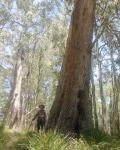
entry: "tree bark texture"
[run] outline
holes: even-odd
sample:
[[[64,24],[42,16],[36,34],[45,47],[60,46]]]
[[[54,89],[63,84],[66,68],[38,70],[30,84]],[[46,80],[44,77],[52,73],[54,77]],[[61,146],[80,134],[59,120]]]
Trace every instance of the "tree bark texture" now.
[[[119,101],[120,89],[119,85],[120,87],[120,77],[117,75],[115,66],[114,62],[113,53],[112,47],[110,50],[111,62],[112,78],[112,94],[113,92],[112,99],[112,103],[111,107],[110,120],[111,133],[112,135],[117,134],[118,134],[120,129],[118,128],[120,128],[119,125],[120,127],[119,122]]]
[[[90,66],[91,60],[90,62],[91,56],[91,49],[92,37],[94,21],[95,11],[95,7],[96,1],[94,0],[76,0],[75,3],[74,9],[72,15],[68,38],[67,43],[64,60],[63,63],[61,71],[60,79],[59,81],[55,99],[52,107],[50,113],[47,126],[46,128],[49,129],[56,129],[64,133],[76,132],[75,131],[75,122],[79,122],[80,128],[80,132],[84,131],[91,127],[91,121],[90,117],[91,115],[87,113],[90,112],[91,107],[88,107],[92,105],[91,104],[89,100],[87,95],[89,95],[89,86]]]
[[[102,110],[102,127],[104,132],[107,133],[108,133],[108,130],[107,117],[106,102],[105,100],[103,88],[103,80],[102,73],[102,69],[101,64],[102,66],[101,60],[99,60],[99,55],[98,58],[98,63],[99,77],[99,85],[100,95]]]
[[[93,107],[94,121],[95,128],[98,129],[98,118],[97,113],[96,100],[96,92],[94,80],[93,69],[91,71],[91,77],[92,91],[92,99]]]
[[[8,116],[9,124],[10,128],[18,128],[20,127],[23,110],[22,105],[23,107],[23,103],[21,95],[22,80],[23,76],[23,63],[22,65],[23,61],[22,63],[23,59],[23,55],[21,50],[18,50],[18,52],[16,58],[16,63],[14,73],[14,78],[13,85],[10,96],[10,101],[9,112]]]

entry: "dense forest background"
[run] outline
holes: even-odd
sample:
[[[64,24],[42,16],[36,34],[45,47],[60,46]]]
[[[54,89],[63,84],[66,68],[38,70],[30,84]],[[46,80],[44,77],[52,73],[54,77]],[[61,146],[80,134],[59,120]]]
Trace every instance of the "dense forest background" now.
[[[43,0],[1,0],[0,5],[0,120],[5,122],[6,126],[13,128],[18,131],[19,130],[28,128],[32,118],[36,112],[38,104],[44,104],[46,107],[46,111],[48,116],[55,97],[61,68],[66,46],[66,44],[73,6],[74,5],[73,1],[51,0],[41,1]],[[98,0],[96,4],[95,20],[94,24],[93,37],[91,48],[92,49],[90,83],[90,89],[89,98],[92,103],[92,116],[94,128],[99,129],[111,135],[119,134],[120,128],[120,0]],[[16,114],[18,114],[18,118],[16,120]]]

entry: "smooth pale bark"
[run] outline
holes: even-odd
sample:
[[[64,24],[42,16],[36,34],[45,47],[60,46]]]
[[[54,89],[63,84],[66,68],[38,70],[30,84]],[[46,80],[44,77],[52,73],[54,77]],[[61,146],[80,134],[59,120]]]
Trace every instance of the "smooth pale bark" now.
[[[42,69],[42,61],[41,63],[42,57],[42,53],[40,51],[39,56],[39,60],[38,64],[39,62],[38,67],[38,77],[37,82],[36,95],[35,99],[36,99],[35,104],[36,106],[36,102],[37,103],[40,96],[39,93],[40,95],[41,87],[41,83]]]
[[[98,118],[97,113],[96,100],[96,92],[94,80],[93,69],[91,71],[91,76],[92,90],[92,99],[93,107],[94,121],[95,128],[98,129]]]
[[[23,102],[25,101],[22,100],[21,93],[22,82],[23,74],[23,63],[22,65],[23,61],[22,63],[23,59],[23,55],[21,50],[18,50],[16,57],[16,63],[14,73],[14,80],[13,85],[10,96],[10,104],[8,117],[9,121],[9,124],[10,128],[17,128],[17,129],[19,128],[21,124],[21,120],[23,117],[23,110],[22,106],[24,106]]]
[[[103,86],[102,70],[101,64],[102,66],[100,59],[99,61],[99,56],[98,58],[98,63],[99,77],[99,84],[100,96],[102,108],[102,127],[104,132],[107,133],[108,133],[108,129],[107,118],[106,103],[104,95]],[[99,55],[99,52],[98,53]]]
[[[75,6],[72,15],[71,24],[70,26],[65,55],[61,71],[61,74],[56,94],[56,97],[52,107],[50,113],[47,126],[47,129],[56,129],[64,133],[76,132],[75,131],[75,122],[79,120],[80,128],[81,126],[80,132],[84,132],[89,129],[90,129],[92,124],[91,122],[92,118],[89,112],[91,112],[91,103],[88,98],[89,93],[89,80],[90,72],[89,74],[90,67],[91,53],[91,49],[92,37],[94,21],[95,11],[95,7],[96,1],[94,0],[76,0],[75,2]]]

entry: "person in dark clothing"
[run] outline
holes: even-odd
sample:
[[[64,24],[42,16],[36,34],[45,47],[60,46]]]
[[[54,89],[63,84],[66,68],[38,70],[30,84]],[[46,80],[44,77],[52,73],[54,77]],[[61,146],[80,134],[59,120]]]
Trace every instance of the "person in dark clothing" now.
[[[46,117],[45,106],[43,105],[39,105],[39,110],[38,111],[32,120],[33,122],[36,118],[37,120],[37,132],[39,132],[40,128],[42,131],[45,126],[46,122]]]

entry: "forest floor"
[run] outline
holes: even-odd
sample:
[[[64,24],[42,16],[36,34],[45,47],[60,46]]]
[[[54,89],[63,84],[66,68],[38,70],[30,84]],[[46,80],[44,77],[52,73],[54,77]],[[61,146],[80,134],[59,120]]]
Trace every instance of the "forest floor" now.
[[[99,132],[94,132],[92,136],[90,135],[84,138],[82,136],[82,138],[78,140],[78,139],[69,138],[62,135],[56,133],[50,132],[46,134],[44,132],[40,134],[34,133],[36,132],[32,132],[24,133],[26,132],[18,133],[14,132],[11,130],[5,129],[4,133],[0,131],[0,150],[120,150],[120,137],[118,136],[116,136],[112,137]]]

